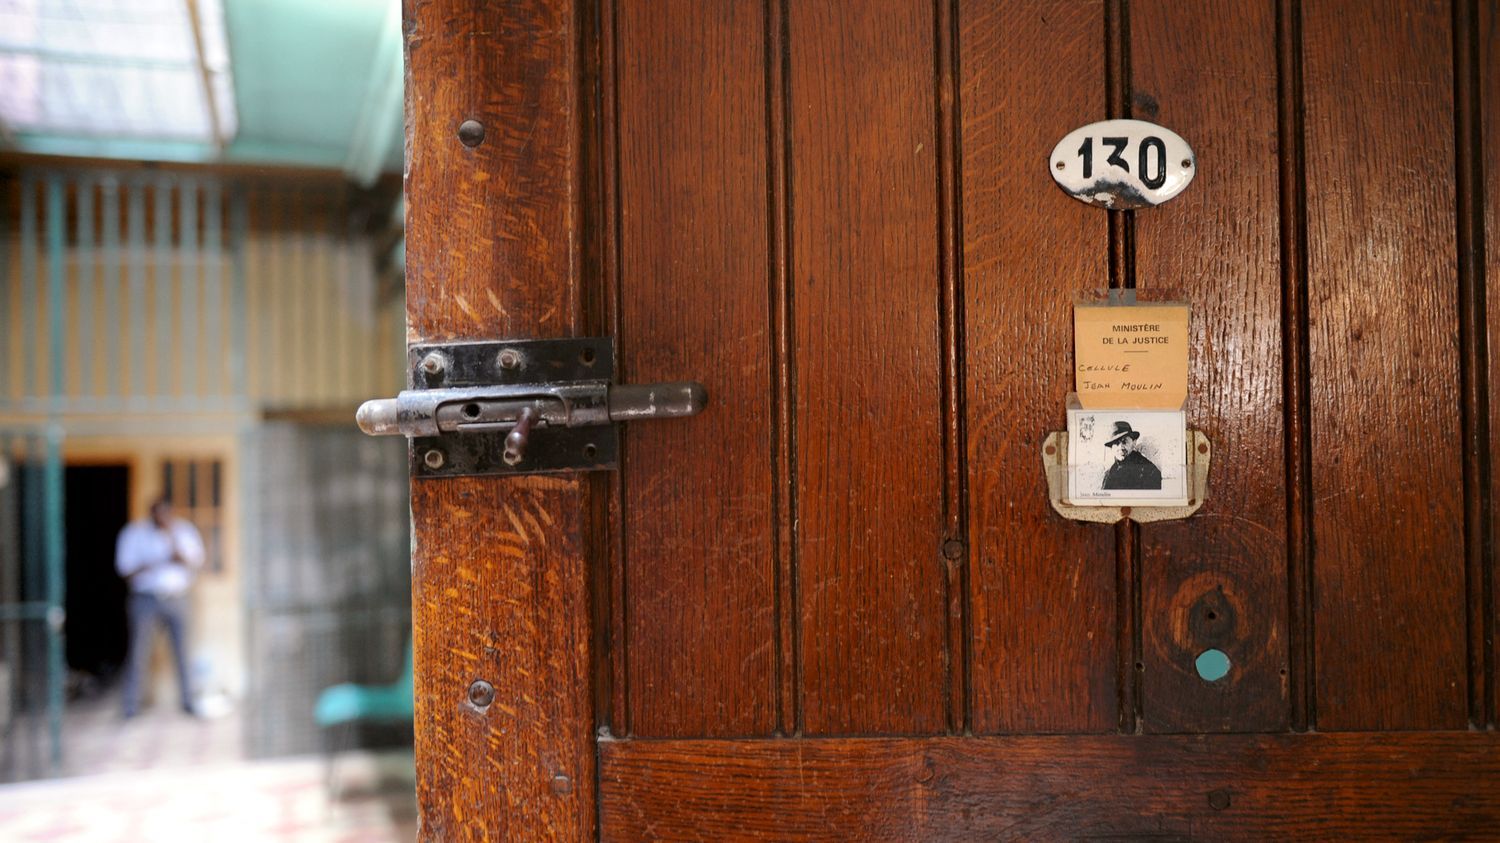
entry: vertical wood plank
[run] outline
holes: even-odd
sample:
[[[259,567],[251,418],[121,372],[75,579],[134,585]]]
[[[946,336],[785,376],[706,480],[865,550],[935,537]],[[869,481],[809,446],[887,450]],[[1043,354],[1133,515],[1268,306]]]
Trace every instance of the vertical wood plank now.
[[[1483,272],[1478,280],[1485,293],[1485,330],[1480,336],[1488,357],[1488,372],[1492,380],[1500,369],[1500,338],[1493,333],[1500,327],[1500,5],[1493,0],[1482,0],[1476,20],[1478,104],[1476,118],[1480,135],[1480,177],[1482,223],[1479,262]],[[1496,539],[1500,534],[1500,478],[1493,470],[1494,463],[1500,459],[1500,402],[1491,397],[1489,404],[1489,449],[1492,471],[1487,489],[1489,503],[1487,532],[1483,549],[1489,595],[1486,636],[1490,646],[1488,723],[1493,727],[1500,724],[1500,641],[1496,641],[1500,610],[1500,578],[1496,572]]]
[[[127,271],[127,290],[129,321],[127,336],[127,354],[121,357],[124,373],[120,380],[120,393],[132,395],[147,395],[148,385],[146,345],[148,314],[146,268],[146,225],[147,221],[146,186],[142,179],[132,177],[127,184],[127,206],[126,228],[128,264]]]
[[[480,831],[497,839],[591,839],[595,824],[589,580],[581,540],[586,504],[581,480],[534,477],[429,480],[412,483],[417,786],[422,838],[453,839]],[[481,6],[462,0],[408,0],[404,10],[407,68],[407,285],[410,340],[577,335],[581,333],[579,101],[593,101],[580,90],[581,34],[592,30],[572,1],[532,0]],[[495,703],[479,708],[469,702],[468,688],[482,678],[495,688]],[[468,118],[484,124],[484,139],[472,148],[459,141],[456,129]]]
[[[247,397],[254,394],[247,376],[247,362],[252,360],[248,330],[254,311],[247,288],[252,247],[249,231],[249,199],[243,187],[235,187],[229,194],[229,222],[228,235],[231,245],[230,266],[230,288],[228,298],[228,334],[230,341],[228,352],[228,375],[231,393]]]
[[[964,216],[963,222],[971,557],[973,730],[982,733],[1030,731],[1082,732],[1110,730],[1115,722],[1114,535],[1107,529],[1064,521],[1050,509],[1039,449],[1046,432],[1065,428],[1064,396],[1072,389],[1072,298],[1107,284],[1105,216],[1058,191],[1045,170],[1045,152],[1069,130],[1103,117],[1103,4],[1038,0],[1004,6],[966,0],[959,5]]]
[[[936,120],[939,215],[939,252],[941,287],[943,488],[945,584],[947,627],[945,654],[948,675],[947,728],[951,734],[969,729],[968,586],[966,429],[964,415],[964,352],[962,322],[963,293],[959,220],[963,217],[959,154],[960,128],[958,77],[959,72],[956,4],[948,0],[934,0],[935,21],[937,96]]]
[[[1204,169],[1189,190],[1169,204],[1136,215],[1136,274],[1139,288],[1185,299],[1193,308],[1188,422],[1215,442],[1212,494],[1192,520],[1142,525],[1143,728],[1146,732],[1283,730],[1288,722],[1284,472],[1281,400],[1282,349],[1278,192],[1275,8],[1272,2],[1245,3],[1232,14],[1192,0],[1134,0],[1131,5],[1133,115],[1164,125],[1188,139]],[[1210,647],[1227,654],[1232,669],[1224,678],[1208,683],[1196,673],[1195,658]]]
[[[633,735],[765,735],[775,730],[775,583],[771,489],[771,340],[768,329],[766,133],[762,9],[753,3],[704,4],[691,0],[638,0],[617,6],[621,311],[619,346],[622,380],[641,382],[694,378],[703,381],[713,401],[701,417],[630,427],[623,469],[630,723]]]
[[[791,57],[787,41],[788,0],[765,0],[767,157],[769,235],[768,248],[771,306],[770,323],[773,360],[773,471],[776,536],[776,597],[778,632],[778,730],[783,734],[800,733],[802,718],[800,620],[798,589],[795,454],[795,352],[793,325],[790,236],[790,99],[787,73]]]
[[[39,302],[40,272],[38,219],[39,213],[37,205],[38,183],[31,171],[25,171],[21,179],[20,218],[19,231],[20,235],[21,295],[20,319],[22,343],[18,357],[22,362],[20,386],[20,394],[24,397],[35,397],[45,394],[34,362],[41,356],[37,347],[39,326],[42,321]]]
[[[45,225],[47,280],[46,297],[46,352],[44,356],[38,347],[36,359],[49,361],[44,368],[46,379],[45,385],[39,384],[40,394],[47,396],[55,407],[67,399],[68,352],[65,334],[68,308],[66,243],[67,213],[66,183],[60,173],[48,173],[45,188]],[[60,585],[52,583],[59,571],[49,557],[47,566],[48,600],[54,604],[61,601],[51,596],[60,592]],[[52,498],[54,492],[50,490],[45,493],[49,499],[47,509],[52,513],[59,502]],[[49,453],[49,473],[55,457]],[[55,445],[49,435],[48,444],[49,452]],[[49,541],[48,556],[56,552]],[[39,312],[34,316],[40,320],[44,315]]]
[[[114,175],[103,177],[101,185],[101,250],[104,320],[104,343],[103,394],[110,397],[119,396],[122,361],[128,359],[121,345],[121,327],[127,316],[120,306],[120,272],[123,261],[123,252],[120,245],[120,231],[121,211],[119,197],[119,181]]]
[[[151,222],[152,247],[150,273],[154,302],[148,326],[146,344],[141,350],[145,356],[147,372],[155,376],[149,383],[147,394],[161,397],[170,396],[173,391],[173,376],[178,370],[174,356],[174,334],[173,307],[176,299],[173,288],[173,197],[177,179],[163,175],[153,180],[153,206]]]
[[[225,261],[223,229],[223,199],[220,181],[211,179],[204,185],[203,268],[204,302],[201,328],[205,340],[202,369],[205,377],[204,394],[221,397],[228,393],[228,383],[225,363],[226,347],[230,337],[224,322],[224,273]]]
[[[77,271],[74,276],[77,303],[76,328],[79,380],[78,393],[80,398],[89,399],[94,398],[94,373],[97,366],[97,335],[95,313],[98,307],[98,286],[97,275],[99,264],[95,247],[95,179],[85,177],[74,180],[77,207],[76,242],[75,250]],[[105,311],[99,321],[110,321],[113,315]]]
[[[862,4],[856,12],[834,1],[789,4],[790,55],[793,329],[797,350],[796,376],[798,547],[805,733],[883,732],[928,733],[945,729],[945,636],[939,298],[933,11],[930,1],[884,0]]]
[[[1303,4],[1307,168],[1319,187],[1308,191],[1310,373],[1315,394],[1313,423],[1317,722],[1320,729],[1457,729],[1467,724],[1464,562],[1458,390],[1451,39],[1448,3],[1395,0],[1360,3],[1309,1]]]
[[[14,398],[11,389],[14,382],[12,370],[16,360],[15,343],[19,333],[16,329],[15,320],[19,310],[13,298],[19,289],[17,270],[14,265],[18,246],[19,212],[17,190],[18,184],[14,176],[0,180],[0,209],[4,209],[3,225],[0,229],[0,330],[4,331],[0,339],[0,404],[8,403]],[[4,455],[5,442],[0,441],[0,455]],[[10,214],[13,206],[17,212],[14,222]]]
[[[201,388],[197,382],[200,369],[199,334],[203,324],[203,314],[200,310],[201,270],[202,254],[199,248],[198,180],[189,177],[183,179],[179,191],[180,208],[178,218],[177,255],[179,291],[177,329],[178,338],[176,374],[181,397],[191,400],[201,397]]]
[[[1484,278],[1484,208],[1479,61],[1477,32],[1479,8],[1476,0],[1452,0],[1458,306],[1462,435],[1468,689],[1469,722],[1478,728],[1488,724],[1492,708],[1490,676],[1493,621],[1490,590],[1489,488],[1491,465],[1489,434],[1489,383],[1485,338],[1486,326]]]

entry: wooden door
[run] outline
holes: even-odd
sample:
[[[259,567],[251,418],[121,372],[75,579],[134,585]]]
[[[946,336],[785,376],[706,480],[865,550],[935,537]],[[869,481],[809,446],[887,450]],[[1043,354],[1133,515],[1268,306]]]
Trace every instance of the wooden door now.
[[[1489,324],[1500,324],[1500,15],[1493,0],[1011,0],[408,0],[408,300],[411,340],[612,335],[622,382],[699,378],[712,397],[701,417],[629,427],[617,474],[425,480],[412,485],[419,800],[424,838],[894,840],[1500,836],[1500,743],[1496,737],[1494,432]],[[1110,526],[1064,521],[1049,508],[1039,450],[1071,387],[1071,301],[1109,285],[1194,305],[1189,421],[1216,445],[1207,503],[1187,521]],[[1065,197],[1045,172],[1050,147],[1069,130],[1110,115],[1152,119],[1186,136],[1198,155],[1198,177],[1182,197],[1151,211],[1111,214]],[[1229,675],[1207,682],[1194,662],[1208,648],[1229,656]]]

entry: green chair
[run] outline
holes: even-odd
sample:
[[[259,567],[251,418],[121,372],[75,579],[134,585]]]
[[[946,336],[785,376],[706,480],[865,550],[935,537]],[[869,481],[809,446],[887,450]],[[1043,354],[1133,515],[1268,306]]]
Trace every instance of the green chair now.
[[[314,720],[325,732],[324,746],[327,758],[326,784],[332,801],[337,801],[335,766],[338,753],[347,748],[355,727],[361,723],[412,724],[414,715],[413,672],[413,649],[409,638],[406,648],[402,674],[396,681],[385,685],[360,685],[348,683],[329,687],[320,694],[314,707]]]

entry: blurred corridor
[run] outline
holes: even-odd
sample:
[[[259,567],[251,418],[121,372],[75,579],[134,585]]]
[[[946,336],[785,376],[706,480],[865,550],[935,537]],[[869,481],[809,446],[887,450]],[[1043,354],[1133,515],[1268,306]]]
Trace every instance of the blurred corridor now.
[[[305,4],[284,0],[0,0],[0,783],[70,776],[69,782],[0,786],[0,839],[168,839],[174,803],[207,819],[216,789],[241,832],[257,823],[370,815],[370,820],[326,826],[365,840],[408,821],[410,724],[356,724],[334,736],[313,721],[318,695],[338,683],[383,684],[399,679],[410,631],[406,459],[402,444],[366,439],[351,424],[357,402],[398,389],[404,365],[399,7],[385,0]],[[205,554],[185,596],[191,716],[180,711],[172,653],[160,633],[146,660],[143,713],[124,720],[118,687],[128,653],[126,582],[116,571],[116,537],[159,499],[201,536]],[[326,802],[323,753],[336,748],[355,801]],[[395,800],[367,793],[394,763]],[[377,765],[360,747],[386,749]],[[282,807],[257,811],[261,797]]]

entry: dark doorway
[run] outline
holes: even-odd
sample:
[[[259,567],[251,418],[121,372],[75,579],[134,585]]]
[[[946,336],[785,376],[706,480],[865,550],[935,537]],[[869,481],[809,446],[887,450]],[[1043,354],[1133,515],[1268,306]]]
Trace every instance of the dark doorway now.
[[[114,570],[115,540],[128,519],[129,467],[125,465],[68,466],[65,471],[66,599],[66,659],[69,667],[108,681],[124,662],[127,648],[126,585]]]

